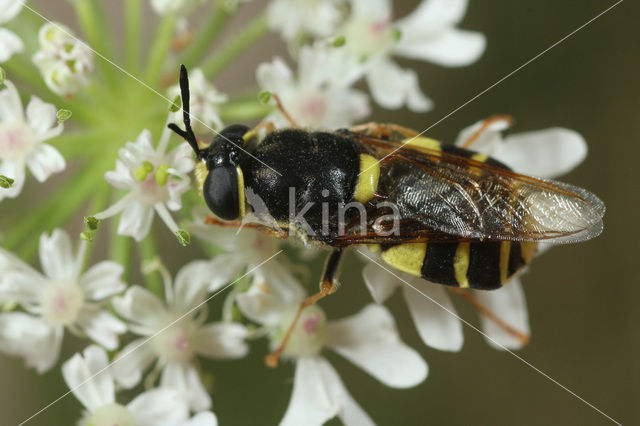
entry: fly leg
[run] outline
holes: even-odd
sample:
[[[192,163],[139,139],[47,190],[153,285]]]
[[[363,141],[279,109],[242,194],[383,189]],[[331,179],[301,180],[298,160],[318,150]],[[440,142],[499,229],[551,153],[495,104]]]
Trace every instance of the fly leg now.
[[[393,132],[395,132],[407,138],[413,138],[418,137],[420,133],[412,129],[399,125],[388,123],[369,122],[349,128],[350,131],[357,133],[363,133],[370,136],[385,139],[391,139]]]
[[[289,235],[288,230],[284,229],[275,229],[265,225],[257,223],[245,223],[238,221],[227,221],[221,220],[213,216],[208,216],[204,218],[204,223],[208,225],[213,225],[225,227],[238,228],[245,228],[254,229],[269,235],[282,239],[287,239]]]
[[[300,303],[296,314],[283,339],[277,348],[265,358],[266,365],[270,367],[277,367],[279,358],[286,346],[290,337],[298,322],[304,309],[314,304],[318,301],[326,296],[335,292],[338,287],[335,277],[343,253],[342,249],[335,249],[330,255],[324,269],[319,292],[313,295],[308,297]]]
[[[467,140],[462,143],[461,147],[467,149],[479,138],[479,136],[493,124],[500,121],[506,121],[509,128],[512,125],[513,121],[512,117],[507,115],[493,115],[483,121],[481,125]]]
[[[451,291],[459,295],[470,303],[479,313],[492,321],[506,332],[516,338],[523,345],[527,344],[531,336],[516,329],[501,319],[492,311],[487,307],[481,303],[468,291],[453,287],[446,287]]]

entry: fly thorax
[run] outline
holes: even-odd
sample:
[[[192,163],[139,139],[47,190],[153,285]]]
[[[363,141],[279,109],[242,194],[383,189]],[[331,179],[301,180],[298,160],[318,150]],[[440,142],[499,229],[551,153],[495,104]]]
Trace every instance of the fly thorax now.
[[[322,309],[315,304],[304,309],[298,321],[284,350],[283,355],[294,358],[308,357],[317,355],[325,344],[326,338],[326,327],[327,321],[326,316]],[[272,344],[275,346],[280,343],[295,317],[297,310],[297,305],[284,314],[281,320],[277,331],[272,340]]]
[[[116,403],[111,403],[99,407],[92,412],[86,424],[90,426],[136,426],[134,415],[125,407]]]
[[[76,321],[84,304],[84,294],[78,283],[74,280],[59,280],[47,284],[46,288],[42,295],[41,303],[43,316],[47,321],[53,325],[62,326],[70,325]]]

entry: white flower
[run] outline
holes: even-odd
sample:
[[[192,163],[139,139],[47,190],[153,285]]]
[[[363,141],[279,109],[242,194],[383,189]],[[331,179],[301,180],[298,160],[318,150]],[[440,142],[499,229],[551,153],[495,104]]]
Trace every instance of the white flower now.
[[[196,134],[206,132],[212,128],[217,131],[223,127],[223,123],[219,116],[218,105],[225,103],[228,99],[227,95],[220,92],[210,83],[206,79],[201,69],[197,68],[189,72],[190,100],[190,108],[192,128]],[[170,99],[173,99],[181,93],[178,84],[170,88],[168,92]],[[172,114],[169,121],[173,122],[182,120],[182,109]]]
[[[0,201],[4,198],[14,198],[20,193],[25,181],[25,166],[29,168],[34,177],[40,182],[45,181],[51,174],[65,170],[65,160],[55,148],[43,142],[60,134],[64,128],[62,124],[56,124],[56,108],[51,104],[46,103],[33,95],[26,109],[26,118],[18,92],[10,81],[5,80],[6,87],[0,90],[0,174],[11,178],[15,181],[9,189],[0,189]]]
[[[151,0],[150,3],[155,12],[161,15],[185,15],[197,6],[205,3],[205,0]]]
[[[345,0],[272,0],[267,8],[267,17],[270,28],[279,32],[285,40],[292,42],[301,37],[307,35],[318,38],[324,38],[332,35],[342,20],[346,7]]]
[[[213,412],[201,412],[190,419],[188,404],[179,391],[172,389],[161,388],[149,390],[140,394],[125,406],[116,402],[114,379],[111,370],[107,369],[108,363],[107,353],[101,348],[93,345],[86,348],[82,355],[77,353],[63,365],[62,372],[65,381],[76,397],[86,409],[83,417],[78,424],[82,426],[110,426],[114,425],[123,426],[217,426],[217,420]]]
[[[7,29],[0,27],[0,63],[7,61],[13,54],[22,52],[24,47],[22,40],[14,33]],[[20,0],[0,0],[0,25],[9,21],[15,17],[21,10],[24,2]]]
[[[509,127],[510,123],[505,119],[494,120],[469,147],[503,162],[518,172],[548,178],[566,173],[579,164],[586,156],[587,147],[583,138],[573,130],[555,128],[510,135],[503,138],[501,132]],[[462,329],[455,310],[443,286],[435,284],[399,271],[393,271],[400,279],[388,273],[381,273],[379,265],[369,264],[363,269],[363,277],[376,303],[383,303],[398,286],[403,286],[403,294],[416,327],[425,344],[440,350],[458,351],[463,343]],[[492,312],[502,321],[526,337],[530,332],[526,302],[519,276],[515,276],[507,285],[498,290],[486,291],[470,290],[475,299]],[[483,315],[480,320],[487,343],[498,348],[518,349],[523,346],[523,341],[507,331],[492,320]],[[456,144],[460,146],[466,141],[482,126],[483,122],[478,122],[460,132]]]
[[[62,96],[73,95],[89,84],[89,75],[93,69],[93,53],[87,45],[77,39],[69,28],[59,23],[46,23],[40,28],[38,36],[40,48],[33,56],[33,62],[39,69],[47,85],[53,92]]]
[[[324,313],[316,304],[304,310],[283,353],[283,357],[296,360],[296,369],[292,396],[281,425],[320,425],[337,415],[347,425],[358,425],[373,424],[372,420],[352,398],[334,369],[320,354],[324,347],[330,348],[358,366],[384,384],[396,388],[405,388],[417,385],[427,377],[428,367],[417,352],[404,344],[400,339],[392,317],[385,308],[375,305],[369,305],[357,314],[337,321],[328,322]],[[296,281],[289,279],[271,281],[267,283],[254,283],[247,292],[238,295],[236,300],[240,309],[248,318],[261,324],[269,331],[273,349],[279,344],[294,318],[298,305],[304,299],[304,292]]]
[[[131,388],[141,381],[143,371],[156,362],[155,371],[161,370],[160,382],[161,386],[179,390],[187,399],[191,407],[198,412],[211,407],[211,399],[200,379],[195,363],[197,355],[219,359],[228,359],[244,357],[249,349],[244,342],[247,332],[244,326],[235,323],[219,322],[204,324],[207,314],[206,306],[199,307],[206,297],[220,266],[214,262],[196,261],[185,265],[177,274],[174,288],[165,270],[164,282],[166,298],[166,303],[144,288],[137,286],[131,287],[123,297],[114,298],[113,304],[117,312],[129,322],[129,327],[132,332],[145,337],[132,341],[118,354],[119,361],[113,366],[115,379],[126,388]],[[156,336],[145,344],[146,336]]]
[[[95,265],[82,274],[81,269],[85,256],[86,242],[82,242],[77,254],[73,253],[71,240],[64,231],[56,230],[49,236],[42,234],[40,241],[40,259],[44,275],[0,248],[0,258],[4,258],[5,269],[0,277],[0,293],[2,299],[14,301],[20,304],[26,313],[20,312],[0,314],[0,349],[10,354],[23,357],[29,367],[34,367],[39,372],[44,372],[53,366],[57,360],[65,328],[76,333],[84,334],[107,349],[114,350],[118,345],[118,335],[126,331],[126,325],[109,312],[105,305],[109,298],[123,290],[126,286],[120,279],[123,268],[114,262],[104,261]]]
[[[484,153],[504,163],[519,173],[546,178],[553,178],[568,173],[585,159],[587,154],[587,145],[583,137],[573,130],[557,127],[534,131],[513,134],[503,137],[501,132],[509,127],[510,123],[505,120],[496,120],[474,141],[470,148]],[[482,121],[463,129],[458,136],[455,144],[460,145],[478,130],[482,125]]]
[[[331,129],[348,126],[367,116],[370,110],[367,95],[349,87],[359,76],[359,71],[351,57],[345,55],[344,48],[335,48],[319,44],[314,46],[304,46],[299,53],[298,73],[296,77],[282,59],[276,58],[270,63],[263,63],[257,68],[256,77],[260,87],[278,95],[287,111],[300,126]],[[277,110],[264,119],[275,123],[277,127],[291,126]]]
[[[105,179],[117,189],[127,190],[128,194],[106,210],[95,215],[99,219],[104,219],[123,211],[118,227],[118,234],[132,236],[139,242],[149,233],[155,210],[173,233],[178,232],[178,227],[167,209],[174,211],[181,209],[181,196],[190,187],[188,174],[193,168],[194,164],[190,147],[186,144],[181,144],[169,153],[164,153],[169,134],[165,129],[157,149],[152,148],[151,133],[147,130],[143,130],[135,142],[128,142],[125,147],[119,150],[120,159],[116,161],[116,170],[105,173]]]
[[[390,59],[392,55],[424,60],[445,66],[462,66],[475,62],[485,49],[485,37],[479,33],[460,30],[455,27],[461,20],[466,10],[467,0],[425,0],[408,16],[396,22],[392,22],[391,0],[351,0],[351,14],[342,29],[346,39],[346,47],[355,56],[367,62],[366,78],[375,101],[385,108],[396,109],[405,104],[413,111],[426,111],[432,107],[432,102],[421,92],[416,71],[402,68]]]

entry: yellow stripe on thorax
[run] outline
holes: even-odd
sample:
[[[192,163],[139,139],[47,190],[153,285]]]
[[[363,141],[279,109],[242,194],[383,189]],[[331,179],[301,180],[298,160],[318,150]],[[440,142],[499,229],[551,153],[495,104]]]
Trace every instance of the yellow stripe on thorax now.
[[[365,203],[373,197],[377,189],[380,173],[380,167],[379,160],[372,156],[367,154],[360,154],[360,170],[355,190],[353,196],[355,200],[361,203]]]
[[[469,283],[467,278],[467,274],[469,266],[469,262],[470,242],[459,242],[454,258],[453,264],[454,268],[455,278],[461,288],[469,288]]]
[[[401,271],[420,277],[423,263],[426,253],[427,243],[405,243],[390,248],[384,251],[381,256],[386,263]]]
[[[243,219],[246,214],[246,206],[245,193],[244,178],[242,170],[240,166],[236,166],[237,176],[238,191],[239,201],[239,219]]]
[[[194,172],[197,184],[197,186],[200,196],[204,198],[203,191],[204,184],[207,176],[209,172],[204,161],[197,161],[196,163]]]

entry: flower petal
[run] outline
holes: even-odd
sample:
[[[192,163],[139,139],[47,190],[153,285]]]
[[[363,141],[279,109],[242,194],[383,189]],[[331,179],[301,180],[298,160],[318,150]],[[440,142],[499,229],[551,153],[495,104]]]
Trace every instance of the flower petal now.
[[[346,389],[334,368],[324,359],[320,357],[302,358],[297,361],[292,395],[284,417],[279,426],[321,425],[337,415],[346,426],[361,426],[374,425],[374,423],[351,396]]]
[[[152,363],[156,359],[156,355],[152,348],[153,341],[144,342],[147,339],[141,338],[133,341],[126,345],[118,354],[115,358],[111,368],[112,374],[119,385],[127,389],[131,388],[138,384],[142,378],[142,374]]]
[[[124,333],[127,329],[126,324],[104,309],[93,309],[85,308],[80,314],[77,320],[79,327],[94,341],[109,350],[114,350],[118,348],[119,344],[118,339],[118,335]]]
[[[166,309],[163,303],[152,293],[143,287],[137,286],[131,286],[128,290],[122,297],[115,297],[112,301],[113,306],[117,313],[129,321],[145,326],[152,330],[164,325],[162,322],[166,316]]]
[[[30,171],[39,182],[44,182],[51,174],[60,172],[64,170],[66,166],[65,160],[58,150],[47,144],[41,143],[34,149],[28,157],[26,163]]]
[[[422,92],[419,86],[417,75],[414,70],[403,69],[390,60],[381,58],[376,60],[371,66],[367,74],[367,81],[373,97],[378,104],[388,109],[397,109],[407,103],[410,109],[417,111],[426,111],[432,108],[432,103]]]
[[[25,163],[21,160],[14,161],[4,160],[0,160],[0,174],[13,179],[14,181],[13,185],[9,188],[0,188],[0,201],[5,198],[15,198],[20,194],[25,182]]]
[[[176,363],[168,363],[163,369],[160,381],[161,386],[164,387],[177,390],[187,401],[190,407],[196,412],[210,409],[211,405],[211,399],[207,391],[204,387],[194,366],[186,364]]]
[[[393,53],[412,59],[418,59],[449,67],[465,66],[477,61],[484,51],[486,46],[486,40],[483,34],[476,32],[460,30],[455,28],[447,28],[434,33],[428,30],[421,33],[401,28],[402,34],[400,41],[393,49]]]
[[[237,323],[225,323],[219,322],[205,325],[198,330],[196,339],[197,345],[195,349],[198,354],[213,358],[238,358],[246,356],[249,349],[244,340],[248,334],[246,327]]]
[[[11,81],[5,79],[4,83],[6,87],[0,91],[0,122],[10,122],[23,121],[24,119],[22,103],[16,88]]]
[[[41,267],[47,277],[54,280],[63,279],[74,279],[76,272],[75,256],[72,251],[72,244],[69,236],[64,230],[56,229],[49,236],[42,234],[40,240],[39,250]]]
[[[139,395],[125,407],[134,415],[136,426],[175,426],[187,421],[189,417],[189,410],[186,402],[178,390],[163,388],[157,388],[145,392]]]
[[[52,326],[42,319],[20,312],[0,314],[0,351],[10,355],[24,358],[26,366],[30,368],[35,368],[37,372],[41,374],[53,367],[58,360],[64,328]]]
[[[475,151],[481,152],[493,157],[498,149],[502,141],[501,131],[508,129],[512,123],[505,119],[498,119],[491,122],[487,128],[482,131],[472,143],[470,148]],[[484,124],[484,120],[481,120],[466,128],[459,132],[458,136],[455,143],[456,146],[463,146]]]
[[[109,171],[105,173],[104,177],[107,182],[117,189],[127,190],[131,188],[134,184],[134,182],[129,169],[122,161],[116,160],[115,170]]]
[[[124,209],[118,225],[118,234],[123,235],[133,236],[137,241],[141,241],[149,232],[154,214],[153,206],[145,205],[133,199]]]
[[[80,284],[84,291],[87,298],[92,301],[98,301],[107,298],[124,290],[126,286],[120,279],[124,269],[120,264],[112,261],[103,261],[89,268],[80,278]]]
[[[2,294],[2,299],[15,301],[26,307],[33,305],[40,306],[43,293],[46,288],[47,282],[45,278],[35,271],[27,269],[21,270],[14,269],[5,272],[0,282],[0,294]]]
[[[285,62],[281,58],[277,57],[270,63],[263,63],[258,66],[256,72],[256,79],[260,87],[264,90],[268,90],[281,96],[286,92],[294,85],[293,74],[291,70]]]
[[[283,311],[292,305],[301,302],[305,296],[304,290],[287,269],[276,261],[270,261],[254,271],[254,281],[249,290],[238,295],[236,300],[239,308],[247,318],[265,325],[275,325],[280,321]]]
[[[338,376],[323,358],[302,358],[297,360],[292,395],[284,416],[279,426],[321,425],[336,416],[339,411],[339,402],[334,400],[324,382],[328,379],[333,379],[332,375]]]
[[[0,28],[0,63],[5,62],[11,58],[15,53],[21,53],[24,49],[24,45],[21,39],[14,33],[4,28]],[[19,3],[17,0],[15,3]]]
[[[334,350],[388,386],[399,388],[411,387],[420,383],[426,378],[428,370],[427,365],[417,352],[403,343],[400,339],[393,319],[389,312],[384,307],[377,305],[369,305],[357,314],[338,321],[330,322],[327,326],[327,345]]]
[[[520,173],[547,178],[551,178],[568,173],[570,171],[584,160],[587,154],[587,145],[583,137],[575,131],[564,128],[550,128],[542,130],[515,134],[507,136],[494,155],[496,159],[504,162]]]
[[[488,291],[473,291],[474,295],[478,300],[481,303],[507,324],[522,333],[528,336],[530,332],[527,307],[523,289],[518,277],[511,280],[508,284],[498,290]],[[498,349],[504,349],[501,345],[508,349],[518,349],[522,347],[524,343],[520,340],[500,327],[493,321],[484,316],[481,316],[482,329],[489,338],[484,337],[488,344]]]
[[[215,274],[210,262],[204,261],[193,261],[181,268],[177,274],[174,283],[174,297],[171,303],[172,310],[177,313],[185,313],[204,301],[209,289],[210,283]]]
[[[91,345],[84,350],[82,355],[77,353],[62,365],[62,373],[65,381],[76,398],[90,411],[92,411],[101,406],[115,402],[115,390],[113,378],[108,371],[102,371],[108,364],[108,358],[105,350],[95,345]]]
[[[208,263],[211,271],[208,291],[213,292],[230,283],[242,272],[246,265],[246,260],[241,256],[236,253],[231,253],[227,254],[222,254],[217,256]]]
[[[468,0],[423,0],[417,8],[409,15],[397,23],[402,26],[408,26],[420,28],[428,27],[428,24],[437,24],[442,25],[449,24],[454,25],[459,23],[465,15],[468,3]]]
[[[180,426],[217,426],[218,422],[215,414],[209,411],[201,412],[197,414],[190,419],[185,423]]]
[[[20,11],[24,5],[24,1],[12,0],[0,0],[0,23],[5,23],[14,18]]]
[[[403,293],[413,320],[420,335],[425,344],[436,349],[446,351],[460,351],[464,340],[461,321],[456,317],[456,311],[442,285],[429,283],[425,284],[425,280],[413,279],[412,285],[416,286],[420,291],[405,286]]]
[[[46,103],[36,96],[32,96],[26,108],[26,117],[29,125],[36,135],[45,133],[55,125],[57,121],[57,112],[55,106],[49,103]]]
[[[381,273],[381,268],[373,263],[368,263],[363,269],[362,273],[364,281],[372,296],[375,302],[382,305],[394,291],[399,284],[398,280],[392,275],[387,273]]]

